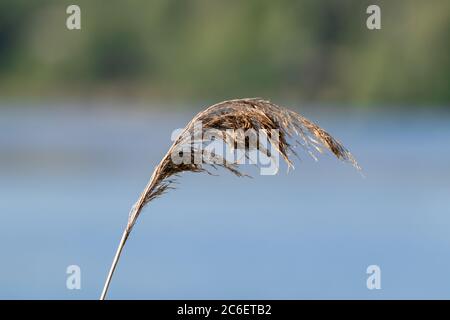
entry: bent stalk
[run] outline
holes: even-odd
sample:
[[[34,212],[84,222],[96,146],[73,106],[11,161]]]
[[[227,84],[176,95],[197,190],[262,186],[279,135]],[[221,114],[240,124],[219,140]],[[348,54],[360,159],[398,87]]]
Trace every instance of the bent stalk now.
[[[151,201],[173,188],[177,176],[184,172],[210,172],[203,167],[203,163],[198,163],[194,161],[177,163],[172,162],[172,154],[179,154],[180,150],[185,151],[187,146],[187,154],[194,155],[199,152],[195,138],[201,138],[209,129],[222,131],[248,129],[266,132],[265,137],[276,151],[285,161],[288,167],[293,166],[289,155],[296,155],[295,146],[300,146],[309,154],[315,158],[314,153],[327,149],[339,159],[350,163],[359,170],[361,170],[351,153],[337,140],[324,130],[312,122],[295,112],[278,106],[268,101],[258,98],[248,98],[225,101],[209,107],[195,116],[187,125],[160,162],[155,168],[149,182],[136,203],[131,210],[126,227],[124,231],[115,255],[100,298],[101,300],[105,299],[112,278],[122,251],[131,231],[143,208]],[[245,135],[233,135],[233,139],[229,142],[228,135],[221,136],[224,143],[229,143],[234,151],[235,146],[241,146],[241,149],[247,156],[248,152],[259,150],[269,157],[268,150],[257,145],[247,149]],[[212,168],[221,167],[238,176],[245,176],[238,168],[238,163],[219,157],[217,163],[212,164]],[[276,138],[266,133],[274,130],[279,133]],[[200,136],[196,135],[197,123],[201,123]],[[294,145],[287,141],[291,139]]]
[[[129,231],[128,228],[125,228],[114,258],[108,275],[101,295],[100,300],[104,300],[106,296],[112,277],[115,270],[120,257],[122,251],[127,240],[129,235]]]

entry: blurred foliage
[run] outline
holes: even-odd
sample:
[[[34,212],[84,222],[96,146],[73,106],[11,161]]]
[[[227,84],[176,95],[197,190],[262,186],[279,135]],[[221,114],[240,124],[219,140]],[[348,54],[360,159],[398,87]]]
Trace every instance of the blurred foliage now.
[[[65,1],[0,0],[0,97],[50,97],[116,95],[149,99],[172,100],[195,99],[220,99],[248,96],[258,96],[319,102],[365,105],[449,105],[450,99],[449,33],[450,29],[450,0],[428,0],[367,1],[361,0],[319,1],[315,0],[295,1],[254,0],[238,1],[193,0]],[[79,4],[82,12],[82,31],[70,31],[66,29],[66,9],[69,4]],[[366,7],[371,4],[379,4],[382,11],[382,30],[370,32],[366,27]]]

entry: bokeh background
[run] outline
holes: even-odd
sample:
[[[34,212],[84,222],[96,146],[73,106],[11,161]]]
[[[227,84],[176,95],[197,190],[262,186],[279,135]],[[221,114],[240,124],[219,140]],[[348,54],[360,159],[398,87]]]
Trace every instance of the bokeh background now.
[[[0,299],[93,299],[98,298],[130,208],[145,185],[153,169],[169,147],[172,130],[182,127],[203,107],[225,99],[259,96],[301,112],[344,142],[360,162],[365,178],[327,154],[317,163],[305,156],[288,175],[284,167],[277,176],[260,176],[249,167],[254,179],[239,179],[223,171],[219,177],[194,174],[183,175],[179,189],[148,205],[128,242],[110,288],[109,298],[138,299],[252,298],[277,299],[322,298],[450,298],[450,85],[449,59],[450,2],[446,0],[344,1],[205,1],[152,0],[148,1],[48,1],[0,0]],[[72,3],[81,6],[82,30],[70,32],[66,27],[66,7]],[[382,30],[371,31],[366,28],[366,7],[372,3],[381,6]],[[381,291],[366,289],[366,268],[374,263],[382,269]],[[81,266],[82,290],[66,289],[66,267],[73,264]]]

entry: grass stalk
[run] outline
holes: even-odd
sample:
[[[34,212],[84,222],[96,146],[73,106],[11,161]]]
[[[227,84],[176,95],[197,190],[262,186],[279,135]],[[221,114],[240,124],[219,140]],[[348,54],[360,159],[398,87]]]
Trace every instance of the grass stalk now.
[[[222,131],[244,129],[260,130],[269,134],[275,128],[279,133],[277,140],[270,134],[266,136],[278,154],[282,157],[289,167],[293,166],[289,155],[297,155],[294,148],[298,146],[315,158],[314,152],[322,153],[322,149],[327,149],[339,159],[351,163],[355,168],[360,169],[356,161],[351,154],[341,143],[320,127],[296,112],[278,106],[268,101],[258,98],[248,98],[225,101],[211,106],[200,112],[189,122],[180,135],[175,141],[161,161],[155,168],[149,182],[130,212],[127,225],[124,231],[107,277],[100,299],[105,299],[115,270],[126,242],[143,208],[150,202],[174,187],[175,179],[183,172],[210,172],[204,168],[205,163],[174,163],[171,156],[187,146],[193,155],[197,150],[197,146],[189,139],[196,130],[196,123],[200,122],[202,126],[201,136],[208,130],[218,130]],[[246,149],[245,136],[234,136],[230,143],[225,135],[222,139],[225,143],[229,143],[235,148],[235,145],[240,146],[245,153],[256,150],[268,156],[268,150],[262,150],[260,144],[250,151]],[[211,164],[212,168],[221,167],[238,176],[247,176],[239,171],[237,164],[222,158],[218,163]],[[288,140],[294,140],[294,146]]]

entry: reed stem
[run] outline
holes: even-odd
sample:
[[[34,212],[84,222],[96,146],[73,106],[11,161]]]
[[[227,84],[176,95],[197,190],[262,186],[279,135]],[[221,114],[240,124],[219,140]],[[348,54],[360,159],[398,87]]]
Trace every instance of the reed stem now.
[[[130,231],[127,225],[124,231],[118,247],[114,258],[108,275],[101,295],[99,300],[105,300],[106,295],[113,275],[120,257],[120,256],[130,232]]]

